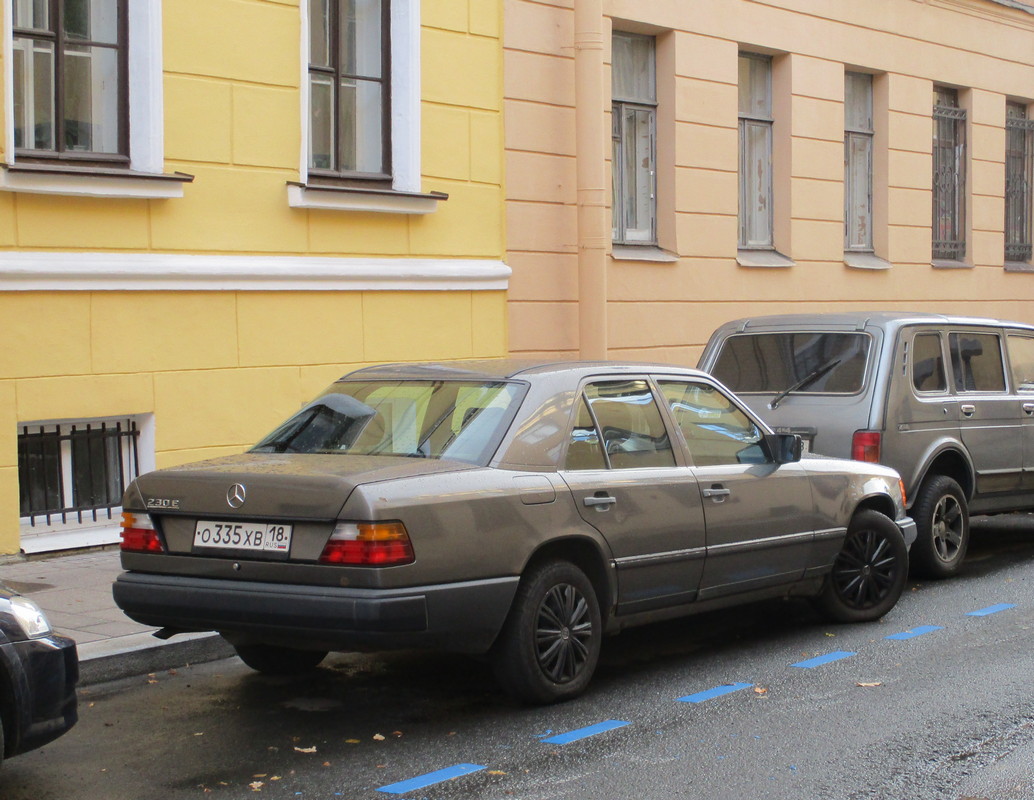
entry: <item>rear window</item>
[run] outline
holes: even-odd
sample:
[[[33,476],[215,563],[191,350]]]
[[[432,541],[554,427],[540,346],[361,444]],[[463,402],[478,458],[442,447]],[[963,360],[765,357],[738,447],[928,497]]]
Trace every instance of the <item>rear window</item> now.
[[[711,371],[713,375],[736,392],[779,393],[791,389],[799,393],[853,394],[861,391],[871,338],[862,333],[811,332],[782,332],[778,333],[740,334],[727,338]]]
[[[251,452],[270,452],[375,455],[458,460],[478,464],[486,464],[512,421],[525,391],[524,385],[504,382],[485,382],[404,380],[400,381],[343,381],[335,384],[323,395],[304,407],[253,448]]]

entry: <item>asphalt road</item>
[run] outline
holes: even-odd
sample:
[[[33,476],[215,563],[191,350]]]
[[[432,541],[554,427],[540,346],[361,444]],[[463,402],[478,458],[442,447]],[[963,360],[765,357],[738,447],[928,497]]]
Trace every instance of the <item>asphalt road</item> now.
[[[13,758],[0,768],[0,799],[17,800],[131,800],[199,797],[336,798],[599,798],[817,799],[1034,800],[1034,516],[980,522],[965,573],[952,581],[910,585],[900,604],[880,623],[854,626],[824,624],[805,603],[768,603],[630,631],[606,642],[598,676],[583,699],[548,708],[517,707],[498,692],[485,665],[464,658],[407,654],[337,657],[306,679],[271,679],[254,674],[235,659],[90,687],[81,693],[81,721],[73,731],[40,751]]]

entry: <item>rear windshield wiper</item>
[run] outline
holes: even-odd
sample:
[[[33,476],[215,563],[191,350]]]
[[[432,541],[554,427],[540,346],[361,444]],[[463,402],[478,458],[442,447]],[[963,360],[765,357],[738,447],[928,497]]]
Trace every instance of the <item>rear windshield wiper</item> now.
[[[770,402],[769,409],[775,409],[780,401],[790,394],[794,392],[807,387],[825,375],[842,362],[840,358],[836,358],[817,368],[803,378],[780,393]]]

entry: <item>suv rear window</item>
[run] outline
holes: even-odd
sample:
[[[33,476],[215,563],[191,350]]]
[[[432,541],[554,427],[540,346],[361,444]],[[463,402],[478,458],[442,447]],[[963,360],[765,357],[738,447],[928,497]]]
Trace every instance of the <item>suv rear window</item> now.
[[[871,338],[861,333],[810,332],[739,334],[725,340],[712,371],[713,375],[736,392],[779,393],[796,386],[794,391],[802,393],[853,394],[861,390]]]

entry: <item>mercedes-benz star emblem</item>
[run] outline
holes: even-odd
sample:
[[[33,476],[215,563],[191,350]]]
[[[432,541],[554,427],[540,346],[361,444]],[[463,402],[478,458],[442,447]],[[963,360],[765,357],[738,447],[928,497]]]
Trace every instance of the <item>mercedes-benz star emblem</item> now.
[[[235,509],[239,508],[244,504],[246,497],[246,491],[245,486],[239,483],[235,483],[227,490],[226,499],[229,506]]]

